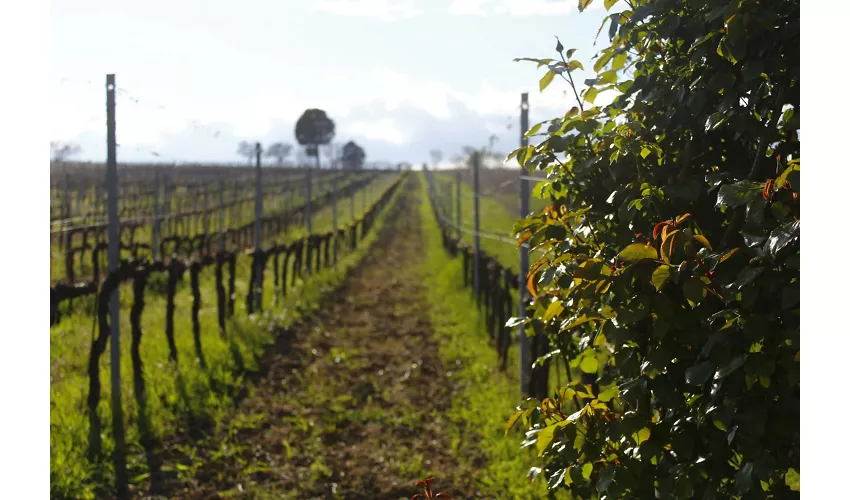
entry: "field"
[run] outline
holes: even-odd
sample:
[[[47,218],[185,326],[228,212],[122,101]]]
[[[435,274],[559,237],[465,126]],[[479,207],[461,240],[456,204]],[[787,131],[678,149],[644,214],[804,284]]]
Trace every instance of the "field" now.
[[[354,194],[355,213],[348,198],[338,198],[340,228],[361,220],[364,193],[370,206],[385,199],[367,235],[335,263],[299,276],[294,258],[284,260],[284,272],[266,264],[262,303],[255,309],[250,297],[253,257],[228,246],[235,260],[234,308],[221,329],[218,318],[216,265],[208,265],[197,271],[197,286],[190,286],[189,272],[174,284],[173,305],[169,314],[168,274],[152,274],[143,285],[130,278],[119,286],[121,305],[122,405],[129,489],[131,496],[207,498],[215,492],[274,498],[332,495],[346,499],[366,492],[408,494],[416,480],[433,473],[447,489],[498,498],[545,496],[545,486],[522,486],[533,456],[511,454],[519,437],[503,438],[499,429],[519,395],[514,360],[504,372],[490,343],[484,314],[475,312],[474,299],[461,285],[461,263],[444,252],[421,174],[361,173],[375,178]],[[51,489],[58,498],[97,498],[113,495],[115,439],[112,435],[108,355],[95,363],[103,388],[92,419],[90,360],[98,334],[94,295],[62,301],[58,322],[51,327]],[[487,228],[509,234],[512,218],[498,201],[484,198]],[[294,219],[284,230],[263,240],[266,246],[287,246],[307,235],[303,221]],[[313,215],[313,234],[330,231],[333,222],[332,207],[326,206]],[[494,241],[485,245],[509,262],[516,251],[511,244]],[[469,412],[487,416],[493,427],[471,428]],[[58,236],[51,244],[52,264],[64,262]],[[171,260],[200,261],[202,252],[168,255]],[[251,223],[252,213],[243,208],[242,218],[233,218],[233,225]],[[266,207],[284,208],[284,201],[268,195]],[[140,228],[135,241],[151,239],[151,227]],[[57,285],[67,275],[61,267],[51,271]],[[416,228],[411,237],[402,237],[401,227]],[[91,434],[93,422],[101,428],[97,440]],[[142,214],[148,218],[151,207],[142,201]],[[92,279],[83,267],[77,276]],[[145,248],[137,258],[150,260]],[[288,207],[298,206],[298,192]],[[216,233],[217,226],[210,223],[206,231]],[[276,274],[290,277],[278,284]],[[195,303],[194,287],[202,299]],[[202,222],[194,230],[203,235]]]

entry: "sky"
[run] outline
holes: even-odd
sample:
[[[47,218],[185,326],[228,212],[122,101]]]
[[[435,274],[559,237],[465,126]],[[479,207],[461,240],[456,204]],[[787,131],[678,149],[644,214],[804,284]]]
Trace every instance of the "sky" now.
[[[493,149],[505,155],[519,146],[520,93],[529,92],[531,124],[561,115],[576,103],[567,83],[558,78],[541,94],[537,82],[545,72],[533,63],[512,61],[517,57],[555,57],[556,35],[566,48],[578,48],[574,57],[591,68],[591,59],[607,40],[604,33],[594,48],[594,39],[606,12],[600,0],[580,14],[577,0],[252,0],[241,1],[203,0],[52,0],[51,5],[49,116],[51,140],[77,143],[82,150],[77,159],[101,161],[105,158],[105,74],[115,73],[118,90],[116,106],[119,161],[220,162],[240,161],[236,148],[241,140],[268,144],[278,141],[295,144],[294,124],[306,108],[323,108],[336,124],[335,144],[353,140],[364,148],[368,161],[430,163],[430,150],[440,149],[446,163],[459,154],[464,146],[485,147],[491,134],[499,137]],[[574,74],[577,84],[592,75]]]

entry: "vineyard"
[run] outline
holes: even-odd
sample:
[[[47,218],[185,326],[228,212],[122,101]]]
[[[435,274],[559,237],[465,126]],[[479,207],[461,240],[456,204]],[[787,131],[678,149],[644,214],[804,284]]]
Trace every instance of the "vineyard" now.
[[[258,143],[255,167],[122,165],[105,192],[112,170],[92,164],[55,169],[51,178],[51,496],[55,498],[521,498],[535,499],[688,498],[783,499],[800,497],[800,201],[799,2],[605,1],[599,54],[582,62],[558,39],[553,58],[520,58],[544,72],[537,86],[542,93],[558,78],[577,103],[558,117],[530,126],[527,94],[521,94],[519,145],[507,158],[522,168],[482,168],[482,159],[493,152],[469,148],[463,166],[451,169],[261,168]],[[324,111],[310,110],[303,115],[324,124]],[[596,98],[605,91],[615,95],[603,105]],[[595,74],[578,86],[575,73]]]

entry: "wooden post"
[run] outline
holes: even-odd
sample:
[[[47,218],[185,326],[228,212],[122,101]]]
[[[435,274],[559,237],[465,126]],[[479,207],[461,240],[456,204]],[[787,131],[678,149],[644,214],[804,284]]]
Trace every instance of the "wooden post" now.
[[[117,287],[110,297],[109,305],[110,317],[110,369],[111,381],[113,438],[115,442],[114,457],[117,496],[126,499],[129,495],[125,453],[125,444],[121,390],[120,355],[120,325],[119,290]],[[118,205],[118,192],[115,96],[115,75],[109,74],[106,81],[107,99],[107,164],[106,181],[108,192],[108,269],[111,274],[118,269],[120,261],[120,239]]]
[[[528,395],[529,391],[532,365],[529,341],[523,326],[520,326],[519,337],[519,354],[520,390],[522,395]],[[527,295],[525,283],[529,269],[529,247],[527,241],[521,245],[519,252],[520,256],[518,281],[519,299],[517,315],[524,320]],[[520,218],[527,217],[529,210],[529,198],[530,190],[529,181],[523,178],[524,171],[521,167],[519,172],[520,206]],[[526,135],[528,128],[528,93],[521,93],[520,144],[523,148],[529,144]]]
[[[254,246],[255,252],[260,252],[262,245],[262,223],[263,207],[262,176],[261,163],[262,147],[259,141],[256,145],[255,196],[255,229],[254,233],[255,241]],[[262,305],[263,275],[263,267],[260,265],[261,259],[257,258],[255,260],[257,265],[256,274],[256,282],[255,299],[257,311],[261,309]]]

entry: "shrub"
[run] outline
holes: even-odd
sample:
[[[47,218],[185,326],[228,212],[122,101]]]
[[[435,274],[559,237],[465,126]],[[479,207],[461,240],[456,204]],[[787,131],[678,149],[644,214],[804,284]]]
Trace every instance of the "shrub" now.
[[[508,428],[521,421],[528,426],[526,445],[537,447],[550,489],[567,488],[580,498],[782,498],[799,495],[799,444],[799,1],[633,0],[614,13],[615,0],[606,0],[609,45],[598,54],[593,69],[597,74],[579,98],[572,73],[584,66],[558,42],[558,59],[528,59],[548,68],[540,83],[541,91],[558,75],[569,82],[581,104],[559,117],[531,128],[529,136],[547,127],[544,141],[512,152],[526,170],[547,172],[541,193],[558,201],[543,211],[517,223],[517,238],[547,252],[527,276],[534,314],[523,326],[529,334],[548,335],[554,356],[561,356],[592,378],[592,385],[574,380],[546,400],[526,400],[511,418]],[[593,105],[602,91],[618,94],[608,106]],[[591,2],[580,0],[580,11]]]

